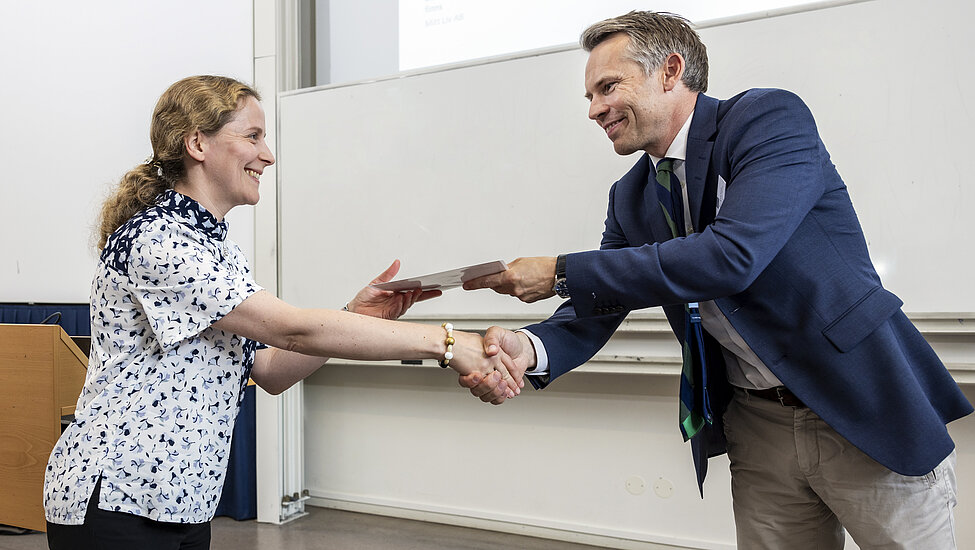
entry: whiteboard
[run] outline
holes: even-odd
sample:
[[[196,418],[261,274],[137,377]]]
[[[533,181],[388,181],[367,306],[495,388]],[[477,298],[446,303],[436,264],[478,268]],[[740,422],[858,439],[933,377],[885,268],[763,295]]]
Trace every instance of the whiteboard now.
[[[609,187],[637,158],[616,156],[602,131],[588,119],[583,87],[584,52],[572,49],[363,83],[284,94],[279,101],[279,164],[282,298],[302,306],[339,307],[394,258],[402,259],[404,277],[491,260],[576,251],[598,247]],[[776,87],[794,90],[810,105],[832,157],[850,189],[875,263],[887,287],[903,298],[907,312],[975,312],[975,294],[969,290],[973,258],[968,216],[975,205],[975,188],[963,180],[975,110],[971,105],[975,43],[969,28],[975,8],[960,0],[935,0],[920,6],[907,0],[879,0],[699,29],[711,57],[710,95],[723,99],[750,87]],[[550,312],[557,304],[552,300],[529,305],[485,291],[470,293],[457,290],[413,310],[419,314],[517,314]]]
[[[568,1],[564,0],[494,0],[487,2],[480,0],[438,0],[434,2],[417,2],[413,0],[397,0],[398,32],[398,54],[400,71],[464,61],[533,49],[576,43],[581,31],[594,22],[638,9],[649,9],[677,13],[694,22],[738,18],[759,12],[774,11],[778,13],[803,9],[802,4],[822,3],[814,0],[657,0],[651,3],[637,0]],[[376,5],[358,8],[364,12],[375,14]],[[331,13],[333,22],[339,22]]]
[[[616,156],[599,131],[584,115],[588,107],[581,88],[586,56],[575,50],[371,83],[333,88],[279,98],[279,149],[281,293],[284,300],[305,306],[340,307],[365,283],[397,257],[403,261],[402,276],[420,275],[488,261],[598,247],[605,213],[609,179],[623,172],[634,160]],[[488,291],[466,293],[458,288],[413,310],[431,313],[551,311],[550,302],[526,306]]]

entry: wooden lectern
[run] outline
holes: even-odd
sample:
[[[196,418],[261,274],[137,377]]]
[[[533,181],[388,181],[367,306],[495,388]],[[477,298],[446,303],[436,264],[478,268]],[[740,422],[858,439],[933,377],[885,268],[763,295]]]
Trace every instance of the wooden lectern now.
[[[87,358],[59,325],[0,324],[0,523],[46,532],[46,526],[42,501],[45,470],[49,456],[62,431],[61,416],[73,414],[86,374]]]

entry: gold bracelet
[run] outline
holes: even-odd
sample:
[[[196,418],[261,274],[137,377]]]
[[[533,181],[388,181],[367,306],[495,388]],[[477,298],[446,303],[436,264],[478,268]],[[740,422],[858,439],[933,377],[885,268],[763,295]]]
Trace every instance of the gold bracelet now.
[[[445,322],[441,325],[446,331],[446,337],[445,341],[446,349],[443,359],[438,362],[440,367],[447,368],[451,359],[453,358],[452,347],[455,341],[452,335],[453,324]]]

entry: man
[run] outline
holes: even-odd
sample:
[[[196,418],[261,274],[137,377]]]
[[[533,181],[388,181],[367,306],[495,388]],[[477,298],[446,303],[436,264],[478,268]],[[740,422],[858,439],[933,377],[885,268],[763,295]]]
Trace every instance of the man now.
[[[870,260],[864,238],[846,188],[819,137],[811,112],[796,95],[782,90],[752,89],[722,102],[707,96],[707,57],[704,45],[682,17],[663,13],[633,12],[592,25],[580,39],[589,56],[584,80],[591,118],[603,128],[618,154],[647,152],[612,188],[600,250],[549,257],[516,259],[506,272],[469,282],[465,289],[490,288],[529,302],[558,295],[569,298],[549,319],[515,333],[492,326],[486,340],[508,353],[515,378],[525,372],[536,389],[588,360],[607,341],[629,311],[662,305],[677,337],[685,347],[687,409],[681,414],[681,429],[690,440],[701,484],[708,457],[729,452],[738,543],[741,548],[843,548],[843,525],[863,548],[953,548],[954,446],[944,425],[973,411],[932,349],[902,312],[900,300],[884,288]],[[483,400],[501,403],[497,377],[470,376],[460,382]]]

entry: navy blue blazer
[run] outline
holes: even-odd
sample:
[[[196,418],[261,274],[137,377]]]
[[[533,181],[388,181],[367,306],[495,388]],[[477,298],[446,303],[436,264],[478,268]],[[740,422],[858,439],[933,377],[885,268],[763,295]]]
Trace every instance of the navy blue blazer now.
[[[724,101],[699,94],[689,133],[685,166],[689,206],[696,232],[688,237],[672,239],[657,202],[655,188],[647,184],[654,171],[646,154],[612,187],[600,250],[569,254],[565,262],[570,298],[547,320],[527,328],[543,341],[549,360],[549,377],[528,377],[538,389],[589,359],[605,344],[629,311],[662,305],[678,340],[684,339],[683,303],[712,299],[759,358],[798,397],[846,439],[884,466],[903,475],[924,475],[942,461],[954,447],[945,424],[974,410],[937,356],[901,310],[902,301],[883,287],[868,255],[866,243],[846,187],[830,159],[808,108],[797,96],[784,90],[754,89]],[[719,346],[708,336],[706,347],[713,406],[719,419],[691,442],[699,483],[703,483],[708,458],[726,452],[721,416],[731,395]],[[725,183],[724,198],[716,215],[719,177]]]

